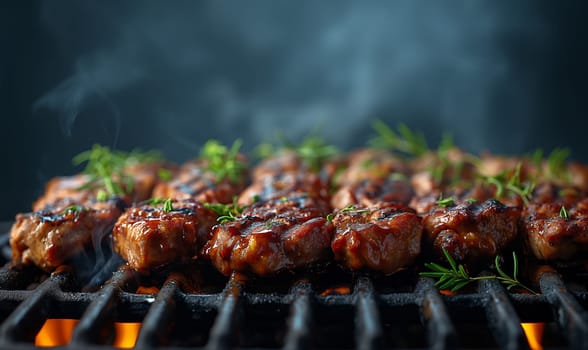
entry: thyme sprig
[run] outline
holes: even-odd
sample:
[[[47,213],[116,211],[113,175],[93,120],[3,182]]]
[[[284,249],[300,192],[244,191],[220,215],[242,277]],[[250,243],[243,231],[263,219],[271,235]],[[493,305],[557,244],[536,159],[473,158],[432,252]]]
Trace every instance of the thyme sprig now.
[[[513,261],[513,269],[512,276],[509,276],[502,268],[500,264],[500,257],[496,255],[495,262],[495,267],[498,274],[482,276],[471,277],[463,265],[456,262],[447,250],[443,249],[443,252],[451,268],[442,266],[436,263],[424,263],[425,267],[432,271],[421,272],[420,276],[438,279],[434,285],[440,289],[449,290],[453,292],[457,291],[469,284],[476,281],[485,280],[497,280],[507,287],[507,291],[516,288],[523,289],[534,294],[538,294],[518,280],[519,268],[517,256],[515,252],[512,253]]]
[[[411,157],[418,157],[428,152],[429,148],[423,134],[419,132],[414,132],[406,125],[402,123],[398,124],[396,130],[394,130],[381,120],[377,120],[371,125],[377,134],[368,141],[371,147],[387,149],[404,154]]]
[[[246,164],[239,157],[239,150],[242,144],[242,140],[238,139],[233,142],[232,146],[228,148],[216,140],[210,140],[205,143],[200,153],[200,158],[208,161],[206,170],[211,172],[215,175],[218,182],[227,179],[233,183],[237,183],[241,180],[243,171],[246,167]]]
[[[62,215],[67,215],[71,213],[75,214],[76,216],[83,211],[87,210],[84,206],[78,205],[72,205],[67,207],[62,211]]]

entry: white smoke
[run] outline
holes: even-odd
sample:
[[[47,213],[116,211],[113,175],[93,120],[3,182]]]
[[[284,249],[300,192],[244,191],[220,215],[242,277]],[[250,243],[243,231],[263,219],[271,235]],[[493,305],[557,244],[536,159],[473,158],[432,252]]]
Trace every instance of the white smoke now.
[[[363,145],[370,118],[381,118],[392,124],[403,122],[436,136],[448,129],[473,152],[491,146],[495,136],[485,132],[501,117],[495,115],[497,91],[510,96],[515,110],[530,114],[533,107],[525,85],[514,81],[512,64],[504,46],[504,38],[513,33],[526,38],[541,35],[542,28],[529,13],[516,15],[509,4],[463,1],[446,2],[424,1],[323,1],[319,2],[251,1],[244,3],[221,1],[197,2],[169,2],[152,1],[129,3],[90,1],[79,4],[64,2],[46,4],[43,12],[45,23],[63,45],[71,42],[84,47],[70,76],[36,102],[37,114],[46,109],[58,112],[65,133],[69,134],[89,101],[97,97],[112,104],[122,120],[122,135],[128,132],[126,120],[140,121],[145,144],[174,152],[178,145],[196,146],[211,136],[228,140],[243,136],[251,144],[264,140],[281,130],[292,138],[301,137],[320,124],[323,136],[340,145]],[[512,140],[515,149],[523,142],[514,129],[506,129],[500,137]],[[80,18],[79,27],[67,28],[73,24],[63,18]],[[164,135],[164,140],[153,145],[154,135]],[[84,40],[97,42],[95,46],[79,44]]]

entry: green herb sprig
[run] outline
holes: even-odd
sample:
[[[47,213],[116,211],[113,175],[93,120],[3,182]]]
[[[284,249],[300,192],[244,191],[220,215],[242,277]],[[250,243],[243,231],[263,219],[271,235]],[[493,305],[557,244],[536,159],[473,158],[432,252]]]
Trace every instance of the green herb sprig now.
[[[562,206],[559,213],[559,217],[564,218],[562,219],[568,220],[570,216],[570,215],[569,211],[564,207],[566,206]]]
[[[514,172],[511,176],[507,176],[506,171],[504,171],[497,175],[493,176],[488,176],[483,178],[486,183],[496,186],[496,191],[495,196],[498,198],[502,198],[505,194],[507,192],[517,195],[522,199],[525,204],[528,204],[532,196],[533,191],[535,187],[535,182],[531,181],[524,184],[520,181],[521,163],[519,162],[516,167]]]
[[[512,253],[513,261],[513,272],[511,277],[500,267],[500,258],[496,255],[495,262],[495,267],[498,274],[494,275],[471,277],[462,264],[458,265],[448,251],[443,248],[443,252],[451,268],[444,267],[436,263],[424,263],[425,267],[432,271],[420,272],[420,276],[438,279],[434,285],[440,289],[447,289],[455,292],[473,282],[481,280],[498,280],[509,290],[516,288],[520,288],[537,295],[537,293],[523,284],[518,280],[519,268],[517,256],[515,252]]]
[[[84,206],[78,205],[72,205],[67,207],[62,211],[62,215],[67,215],[71,213],[75,214],[76,216],[83,211],[87,210]]]
[[[112,196],[117,196],[126,195],[132,193],[134,186],[134,178],[125,173],[125,167],[130,165],[157,161],[161,159],[161,153],[153,151],[143,152],[139,150],[134,150],[130,152],[117,151],[105,146],[94,144],[91,149],[80,153],[73,158],[72,163],[77,166],[85,164],[83,172],[89,177],[88,181],[79,188],[80,190],[87,189],[98,189],[97,194],[97,199],[103,201]]]
[[[205,207],[213,211],[218,215],[217,222],[222,223],[230,222],[231,221],[235,221],[238,216],[243,212],[245,206],[239,205],[235,200],[230,204],[208,203],[204,203]]]
[[[404,124],[398,124],[396,130],[391,129],[387,124],[380,120],[377,120],[371,125],[377,134],[369,140],[370,147],[387,149],[404,154],[411,157],[417,157],[427,153],[429,149],[423,133],[417,132],[413,132],[409,127]]]
[[[243,171],[246,167],[245,163],[239,159],[239,150],[242,144],[242,140],[238,139],[233,142],[232,146],[228,148],[216,140],[210,140],[205,143],[200,153],[200,158],[208,161],[206,170],[214,173],[218,182],[227,179],[233,183],[237,183],[241,180]]]
[[[444,199],[442,194],[441,193],[437,201],[436,202],[437,206],[444,208],[446,208],[454,205],[455,203],[455,199],[453,196],[445,198]]]
[[[172,203],[172,199],[170,198],[169,198],[165,200],[163,204],[163,208],[162,208],[164,212],[168,213],[174,210]]]

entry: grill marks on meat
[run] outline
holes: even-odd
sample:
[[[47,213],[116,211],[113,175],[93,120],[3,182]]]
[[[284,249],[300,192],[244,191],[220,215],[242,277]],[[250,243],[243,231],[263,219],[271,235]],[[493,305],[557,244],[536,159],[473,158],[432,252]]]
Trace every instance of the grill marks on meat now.
[[[253,210],[261,216],[241,216],[234,221],[218,225],[213,230],[213,236],[205,248],[205,253],[220,272],[226,275],[233,271],[246,272],[252,272],[261,276],[272,274],[285,269],[294,269],[298,267],[309,265],[320,260],[324,257],[330,245],[334,227],[322,216],[314,216],[312,208],[303,209],[294,204],[291,208],[283,208],[277,213],[267,213]]]
[[[423,217],[423,221],[425,236],[425,244],[439,256],[442,256],[442,249],[446,250],[458,261],[473,264],[487,261],[499,254],[515,240],[518,232],[517,228],[520,215],[520,209],[516,207],[508,207],[495,200],[489,200],[482,203],[462,204],[446,208],[436,208]]]
[[[588,198],[573,201],[573,197],[563,197],[554,201],[534,202],[523,209],[521,226],[523,236],[527,245],[536,258],[540,260],[571,260],[579,257],[588,251]],[[562,212],[562,206],[567,212],[567,217]]]
[[[228,275],[233,271],[256,274],[263,276],[273,274],[285,269],[292,269],[310,265],[324,259],[328,253],[334,229],[331,223],[325,219],[330,210],[328,203],[328,185],[316,174],[308,171],[303,161],[292,152],[284,152],[264,161],[253,171],[253,182],[241,195],[239,202],[250,205],[235,220],[214,226],[211,239],[205,246],[203,253],[221,273]]]
[[[422,225],[420,220],[413,210],[398,204],[381,204],[368,208],[361,207],[352,210],[340,211],[335,214],[332,221],[336,231],[331,246],[336,260],[351,269],[356,270],[367,268],[389,274],[411,265],[420,253],[421,249]]]
[[[347,166],[337,177],[335,184],[337,189],[332,198],[331,203],[333,208],[341,209],[351,205],[371,206],[379,202],[399,202],[407,205],[413,194],[412,188],[407,180],[408,169],[406,163],[389,153],[381,150],[365,149],[351,153],[347,159]]]
[[[46,271],[50,272],[87,248],[91,247],[98,248],[103,237],[107,235],[121,213],[124,205],[120,200],[115,198],[104,202],[94,201],[87,201],[82,204],[68,199],[60,201],[45,209],[31,213],[17,215],[15,223],[11,229],[10,240],[13,256],[13,262],[17,265],[28,265],[33,264]],[[71,209],[73,204],[76,209]]]
[[[247,182],[247,173],[245,170],[238,182],[234,183],[227,178],[219,180],[215,174],[206,170],[207,166],[207,161],[203,160],[197,160],[184,163],[179,171],[171,181],[158,184],[153,191],[153,197],[165,198],[192,199],[202,202],[227,204],[232,202],[234,197],[239,195],[244,188]]]
[[[172,201],[173,210],[167,212],[163,209],[161,204],[156,207],[149,204],[140,205],[129,208],[117,221],[113,230],[113,245],[116,252],[127,261],[130,267],[138,271],[146,271],[175,263],[184,263],[196,258],[201,247],[208,240],[212,228],[216,223],[217,214],[191,199]]]

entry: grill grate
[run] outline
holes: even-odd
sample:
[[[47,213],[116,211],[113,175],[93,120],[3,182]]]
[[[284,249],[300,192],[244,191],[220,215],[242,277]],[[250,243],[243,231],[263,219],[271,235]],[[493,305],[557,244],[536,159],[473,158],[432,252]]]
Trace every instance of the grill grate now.
[[[563,342],[553,345],[559,348],[588,349],[588,294],[585,281],[578,284],[568,283],[554,270],[544,270],[539,277],[540,295],[509,293],[499,282],[492,280],[479,281],[475,290],[454,295],[441,294],[429,278],[417,278],[414,272],[408,271],[386,278],[357,275],[336,279],[339,285],[349,285],[350,293],[341,295],[320,293],[325,282],[324,276],[289,276],[276,287],[269,285],[276,280],[246,281],[235,278],[227,280],[219,276],[203,279],[224,284],[223,288],[195,292],[186,287],[186,281],[178,274],[171,274],[162,282],[157,294],[141,294],[135,293],[143,277],[123,268],[118,270],[97,290],[84,291],[70,270],[63,268],[41,281],[36,280],[37,273],[31,270],[13,271],[6,267],[0,269],[0,345],[5,348],[33,349],[35,336],[47,318],[79,318],[68,349],[111,349],[115,322],[143,322],[135,347],[176,349],[191,348],[221,349],[236,348],[281,348],[285,349],[338,348],[376,349],[383,348],[425,348],[430,349],[481,348],[524,349],[528,347],[520,322],[545,322],[557,325]]]

